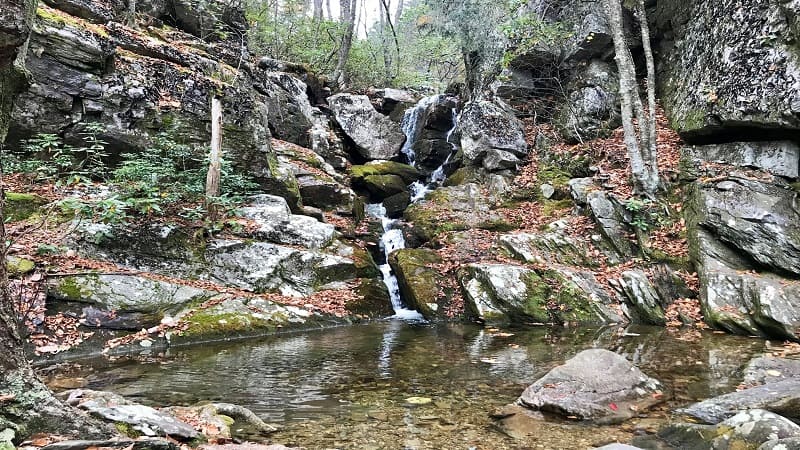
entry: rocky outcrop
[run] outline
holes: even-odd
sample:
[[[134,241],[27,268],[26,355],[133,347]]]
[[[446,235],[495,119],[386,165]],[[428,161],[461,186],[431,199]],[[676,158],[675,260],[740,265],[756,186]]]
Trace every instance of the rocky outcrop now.
[[[466,103],[459,117],[457,132],[460,136],[461,147],[465,161],[476,167],[483,167],[487,170],[494,171],[509,169],[514,169],[528,153],[528,149],[522,125],[507,105],[498,100],[494,102],[483,100]]]
[[[491,323],[596,323],[608,323],[622,321],[596,294],[593,290],[583,290],[591,284],[575,282],[581,277],[569,271],[560,272],[555,270],[539,272],[520,266],[497,264],[469,264],[460,269],[458,273],[458,279],[464,295],[466,312],[472,318]]]
[[[518,403],[529,408],[599,423],[619,423],[659,402],[661,384],[658,381],[645,375],[622,356],[604,349],[593,349],[583,351],[562,365],[553,369],[526,389],[520,397]]]
[[[292,214],[288,205],[283,198],[266,194],[251,197],[249,204],[239,209],[239,215],[254,222],[257,228],[254,233],[255,237],[274,243],[301,246],[313,249],[323,248],[331,244],[336,235],[335,228],[331,225],[323,223],[311,217]]]
[[[390,159],[398,155],[406,138],[398,124],[375,110],[368,97],[343,93],[328,98],[328,103],[336,121],[343,131],[355,143],[355,150],[361,158],[368,160]]]
[[[607,135],[622,123],[618,109],[618,79],[615,68],[608,62],[594,58],[585,67],[581,67],[566,88],[567,92],[565,100],[557,109],[553,122],[559,132],[567,142],[576,143],[590,140]]]
[[[700,0],[659,2],[653,19],[661,35],[671,37],[661,41],[659,81],[662,101],[673,127],[687,140],[706,140],[732,133],[736,135],[746,131],[749,140],[767,130],[779,135],[789,130],[797,130],[800,125],[800,70],[794,44],[797,37],[796,10],[786,3],[751,0],[743,2],[725,0],[714,4]]]

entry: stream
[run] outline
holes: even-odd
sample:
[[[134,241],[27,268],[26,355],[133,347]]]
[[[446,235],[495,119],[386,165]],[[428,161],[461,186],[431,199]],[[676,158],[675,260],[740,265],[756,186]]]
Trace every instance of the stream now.
[[[78,386],[116,392],[134,401],[154,406],[189,405],[201,401],[221,401],[241,404],[283,429],[272,438],[277,442],[309,448],[386,449],[462,449],[566,448],[584,448],[616,440],[629,441],[638,428],[647,429],[668,420],[667,409],[734,390],[750,357],[765,351],[766,341],[690,330],[672,331],[657,327],[602,328],[498,330],[456,324],[438,325],[391,320],[376,323],[237,342],[211,344],[168,350],[162,354],[144,348],[141,354],[112,359],[101,357],[83,360],[49,369],[49,383],[55,390]],[[579,351],[592,347],[606,348],[620,353],[640,366],[644,372],[663,381],[670,402],[623,427],[593,427],[552,419],[536,425],[535,439],[515,441],[493,428],[490,412],[515,400],[526,386]],[[411,397],[430,398],[429,404],[411,405],[405,400]]]

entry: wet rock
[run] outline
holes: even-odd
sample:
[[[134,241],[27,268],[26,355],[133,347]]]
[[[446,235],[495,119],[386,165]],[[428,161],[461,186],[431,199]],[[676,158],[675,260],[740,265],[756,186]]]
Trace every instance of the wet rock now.
[[[391,218],[401,217],[406,208],[411,204],[411,195],[407,192],[401,192],[384,199],[383,204],[386,209],[387,216]]]
[[[695,162],[714,162],[733,166],[750,167],[760,169],[775,175],[790,178],[798,178],[798,170],[800,170],[800,147],[792,141],[764,141],[760,142],[737,142],[687,147],[683,149],[683,158],[689,158]]]
[[[644,273],[638,270],[623,272],[620,282],[621,289],[627,298],[631,306],[632,315],[634,319],[639,322],[654,325],[666,325],[665,313],[662,302],[655,288]]]
[[[109,422],[126,424],[146,436],[167,436],[185,440],[197,438],[200,434],[190,425],[177,419],[171,415],[146,406],[131,402],[116,394],[108,392],[79,389],[62,393],[68,404],[84,410]]]
[[[554,368],[546,375],[527,388],[518,400],[519,404],[537,410],[556,413],[565,416],[574,416],[581,420],[592,421],[598,423],[618,423],[636,415],[635,410],[642,411],[658,402],[653,395],[660,393],[660,382],[645,375],[623,357],[608,350],[592,349],[581,352],[561,366]]]
[[[355,185],[362,185],[366,177],[376,175],[394,175],[400,177],[406,185],[410,184],[422,178],[422,173],[414,167],[409,165],[392,161],[372,161],[364,165],[352,166],[349,171]]]
[[[40,212],[43,206],[49,203],[46,199],[34,194],[9,192],[5,192],[5,197],[4,212],[7,218],[13,221],[23,221]]]
[[[750,361],[745,369],[744,380],[744,384],[765,384],[782,380],[789,378],[800,378],[800,360],[791,359],[768,356],[761,356]]]
[[[176,312],[184,305],[204,300],[214,296],[212,292],[189,286],[180,285],[133,275],[99,275],[80,275],[49,278],[47,284],[48,297],[60,300],[89,304],[103,311],[134,312],[152,314],[162,314],[166,312]]]
[[[390,159],[398,155],[406,137],[397,123],[377,112],[372,105],[368,97],[349,94],[338,94],[328,98],[328,102],[338,124],[353,141],[360,156],[369,160]]]
[[[496,264],[471,264],[461,268],[457,275],[464,297],[467,314],[474,318],[493,323],[561,323],[566,322],[589,323],[604,323],[621,320],[591,293],[585,291],[567,274],[551,271],[540,273],[520,266]]]
[[[365,188],[374,198],[383,199],[405,191],[407,190],[407,185],[400,176],[389,174],[391,175],[372,175],[366,176],[363,180],[363,184]]]
[[[178,450],[180,447],[174,443],[165,440],[157,439],[140,439],[134,440],[128,440],[124,439],[114,440],[71,440],[56,442],[42,447],[43,450],[88,450],[94,448],[113,448],[137,450]]]
[[[603,236],[617,253],[623,257],[629,257],[638,253],[636,246],[628,236],[630,229],[626,224],[626,212],[624,208],[616,199],[605,192],[601,191],[594,191],[587,194],[587,203],[592,217],[599,227]]]
[[[717,424],[735,415],[740,411],[755,409],[764,409],[791,419],[800,419],[800,378],[790,378],[785,380],[775,382],[727,394],[702,401],[678,410],[677,412],[709,424]]]
[[[611,444],[605,445],[601,447],[596,447],[596,450],[642,450],[641,448],[625,444],[617,443],[613,443]]]
[[[347,310],[352,314],[366,316],[376,318],[383,318],[391,316],[394,314],[388,289],[381,279],[374,278],[362,280],[356,291],[361,298],[357,300],[348,302],[346,306]]]
[[[584,67],[579,70],[566,88],[568,92],[567,99],[555,114],[554,125],[564,138],[571,143],[583,142],[607,135],[621,123],[618,107],[618,78],[615,70],[605,61],[593,59]]]
[[[731,177],[725,180],[709,184],[697,184],[693,189],[689,199],[692,216],[690,222],[707,229],[722,241],[740,250],[759,263],[774,270],[791,272],[796,275],[800,274],[800,213],[795,206],[796,192],[774,185],[747,179]]]
[[[528,148],[521,123],[507,107],[498,103],[486,101],[468,102],[464,107],[459,120],[458,131],[461,137],[461,146],[465,159],[475,166],[482,166],[489,170],[497,170],[501,168],[509,168],[513,158],[525,157],[528,152]]]
[[[197,448],[200,450],[301,450],[301,447],[289,447],[279,444],[269,444],[244,443],[240,444],[226,444],[222,445],[216,444],[215,445],[209,444],[204,444]]]
[[[423,249],[402,249],[392,253],[389,257],[389,263],[397,277],[402,297],[406,302],[409,308],[417,310],[428,320],[435,318],[438,307],[438,298],[440,273],[432,265],[441,263],[441,259],[437,253],[431,250]]]
[[[250,197],[250,204],[238,209],[238,214],[243,217],[254,221],[258,228],[255,232],[255,237],[275,243],[301,246],[315,249],[322,248],[330,244],[337,234],[333,225],[323,223],[311,217],[292,214],[287,202],[281,197],[265,194]]]
[[[413,107],[416,103],[416,99],[410,92],[403,90],[391,88],[385,88],[375,92],[375,96],[380,100],[380,112],[385,115],[390,117],[395,122],[400,123],[403,119],[403,115],[407,109]]]
[[[760,444],[773,440],[796,437],[800,437],[800,426],[782,416],[760,409],[753,409],[740,412],[717,425],[703,425],[680,423],[669,426],[659,432],[659,437],[671,445],[683,449],[706,449],[733,450],[743,448],[757,448]]]

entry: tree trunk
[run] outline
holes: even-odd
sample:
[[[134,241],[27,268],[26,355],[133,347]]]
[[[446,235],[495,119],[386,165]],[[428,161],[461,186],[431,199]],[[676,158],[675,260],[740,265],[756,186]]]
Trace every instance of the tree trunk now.
[[[340,0],[340,6],[341,10],[340,19],[345,25],[345,29],[342,37],[342,41],[340,46],[337,64],[333,74],[333,80],[341,90],[346,84],[346,68],[352,43],[356,19],[357,0]]]
[[[314,0],[313,5],[313,19],[316,21],[322,21],[323,17],[323,0]]]
[[[209,168],[207,173],[205,195],[206,207],[209,219],[213,221],[217,219],[217,214],[214,199],[220,196],[221,163],[222,143],[222,108],[220,99],[216,97],[212,98],[211,123],[212,127],[211,140],[211,146],[209,156]]]
[[[657,166],[652,162],[656,153],[649,147],[647,118],[644,113],[637,84],[634,61],[624,36],[622,6],[620,0],[605,0],[608,23],[611,30],[615,49],[615,59],[619,74],[619,87],[622,122],[624,133],[624,140],[630,159],[635,191],[653,199],[658,188],[658,179]],[[638,137],[634,119],[638,119],[639,129]],[[652,172],[655,166],[656,172]]]
[[[331,5],[331,0],[325,0],[326,10],[327,10],[328,20],[333,20],[333,17]]]
[[[128,0],[127,10],[126,15],[126,24],[128,27],[135,28],[136,26],[136,0]]]
[[[636,6],[636,11],[640,22],[641,36],[646,65],[647,75],[646,81],[647,101],[647,114],[645,127],[647,131],[646,136],[646,149],[644,152],[644,158],[649,170],[650,183],[660,184],[657,153],[656,110],[655,83],[655,68],[653,55],[650,38],[650,33],[645,10],[644,0],[638,0]]]

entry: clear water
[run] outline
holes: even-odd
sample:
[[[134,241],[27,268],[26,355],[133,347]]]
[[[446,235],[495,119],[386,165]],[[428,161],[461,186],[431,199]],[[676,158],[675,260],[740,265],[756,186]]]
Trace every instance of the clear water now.
[[[52,387],[75,385],[114,391],[148,405],[188,405],[201,401],[222,401],[246,405],[266,420],[280,425],[283,430],[271,437],[274,442],[310,448],[378,449],[382,448],[449,449],[584,448],[616,440],[630,441],[637,422],[666,422],[669,408],[734,390],[750,357],[766,350],[761,340],[697,332],[672,332],[659,328],[628,328],[629,336],[614,328],[552,331],[544,328],[505,330],[514,336],[506,336],[469,325],[410,324],[399,320],[253,340],[174,349],[162,354],[144,354],[112,360],[101,358],[80,361],[77,367],[55,369],[50,379]],[[671,403],[621,427],[594,427],[552,420],[539,423],[534,437],[516,441],[496,430],[489,415],[496,408],[514,401],[526,386],[579,351],[591,347],[609,348],[636,362],[646,374],[664,381]],[[430,397],[431,404],[419,406],[409,405],[407,397]]]

